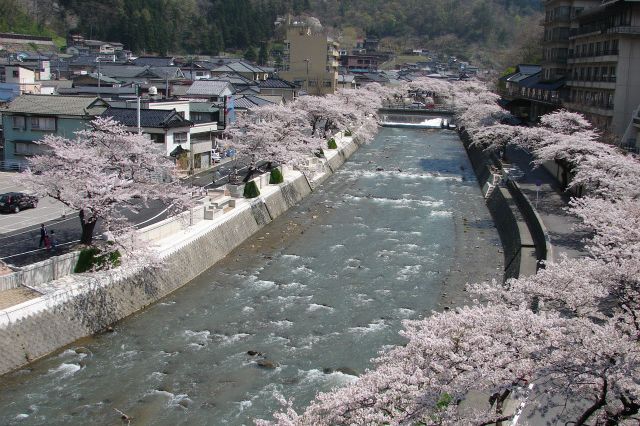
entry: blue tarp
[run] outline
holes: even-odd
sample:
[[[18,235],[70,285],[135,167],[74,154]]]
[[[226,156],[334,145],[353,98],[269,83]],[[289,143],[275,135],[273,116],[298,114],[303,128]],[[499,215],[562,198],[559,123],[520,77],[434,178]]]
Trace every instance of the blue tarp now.
[[[9,102],[20,95],[20,89],[18,84],[10,83],[0,83],[0,102]]]

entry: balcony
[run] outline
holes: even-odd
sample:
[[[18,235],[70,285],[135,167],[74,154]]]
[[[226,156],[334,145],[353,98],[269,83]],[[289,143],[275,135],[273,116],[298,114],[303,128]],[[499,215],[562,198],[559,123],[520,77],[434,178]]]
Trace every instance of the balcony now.
[[[602,105],[592,101],[586,102],[565,102],[563,106],[570,110],[586,113],[595,114],[603,116],[612,117],[613,115],[613,110],[614,106],[612,104],[606,105]]]
[[[605,33],[612,34],[621,34],[636,35],[640,35],[640,26],[616,26],[618,27],[608,28]]]

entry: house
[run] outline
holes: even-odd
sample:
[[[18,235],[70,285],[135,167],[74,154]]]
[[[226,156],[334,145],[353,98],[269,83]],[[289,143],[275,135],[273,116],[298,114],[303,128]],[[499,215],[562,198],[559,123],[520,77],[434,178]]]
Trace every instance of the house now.
[[[211,80],[228,82],[232,85],[234,93],[240,93],[255,94],[260,93],[259,82],[246,78],[239,74],[231,73],[227,73],[223,74],[217,75],[209,80]]]
[[[341,66],[345,69],[351,72],[366,72],[377,71],[379,63],[380,58],[374,55],[358,54],[352,54],[348,55],[344,55],[340,57]]]
[[[350,89],[354,89],[357,87],[355,77],[354,75],[346,75],[340,74],[342,75],[338,75],[337,86],[337,87],[342,88]]]
[[[113,55],[116,51],[116,47],[112,44],[108,42],[104,42],[99,40],[84,40],[83,45],[88,48],[90,53],[103,54],[109,54]]]
[[[175,66],[175,58],[171,57],[149,56],[142,56],[133,60],[133,65],[138,66],[161,67],[171,67]]]
[[[193,123],[185,118],[174,109],[170,110],[160,109],[140,109],[140,125],[142,133],[149,136],[152,141],[162,146],[162,150],[167,157],[179,144],[184,150],[190,150],[191,146],[190,144],[189,131]],[[130,132],[137,132],[138,128],[138,112],[136,108],[126,108],[108,107],[101,115],[100,117],[111,118],[125,126]]]
[[[189,151],[192,168],[196,169],[209,168],[212,164],[211,152],[214,146],[220,117],[220,111],[218,107],[206,102],[194,103],[182,100],[161,100],[143,99],[141,103],[141,131],[157,143],[164,143],[164,153],[169,156],[178,145],[183,149]],[[110,116],[125,125],[131,131],[137,131],[137,113],[136,102],[126,100],[118,102],[112,102],[112,107],[103,113],[103,116]]]
[[[211,74],[211,69],[202,65],[203,64],[199,62],[193,61],[190,63],[180,67],[181,70],[185,77],[190,80],[210,79],[212,75]]]
[[[197,80],[191,85],[187,91],[184,97],[188,99],[199,99],[216,102],[222,101],[227,97],[231,96],[234,92],[233,87],[230,83],[225,81],[203,80]]]
[[[47,135],[55,135],[72,138],[75,132],[85,128],[88,123],[107,109],[108,104],[99,97],[60,96],[50,95],[24,94],[12,100],[2,112],[2,119],[5,142],[3,157],[5,167],[20,168],[26,166],[28,157],[42,152],[42,148],[35,142]]]
[[[230,62],[212,69],[211,72],[212,77],[215,77],[224,74],[234,73],[253,81],[258,81],[267,79],[269,76],[269,72],[259,67],[244,61],[240,60],[236,62]]]
[[[99,77],[97,73],[91,73],[93,74],[81,75],[77,76],[72,79],[73,87],[81,87],[85,86],[98,87],[117,87],[121,86],[121,82],[118,80],[101,74]]]
[[[260,90],[260,95],[275,95],[283,97],[286,101],[290,101],[294,99],[297,95],[297,88],[293,83],[278,77],[271,77],[264,80],[260,81],[258,86]]]
[[[20,93],[40,93],[40,84],[36,82],[38,74],[35,69],[21,64],[15,64],[13,65],[6,65],[4,68],[5,72],[4,83],[17,86]]]
[[[240,96],[234,97],[234,108],[237,113],[244,113],[248,111],[257,107],[273,104],[274,102],[257,96],[249,95],[242,95]]]

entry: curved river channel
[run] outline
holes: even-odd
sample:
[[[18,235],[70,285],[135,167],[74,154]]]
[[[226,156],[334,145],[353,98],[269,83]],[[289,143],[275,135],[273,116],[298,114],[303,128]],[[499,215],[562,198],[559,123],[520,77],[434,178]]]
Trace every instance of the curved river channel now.
[[[279,406],[274,393],[295,398],[297,408],[306,405],[318,392],[356,380],[356,376],[371,367],[370,359],[387,346],[404,343],[398,334],[402,320],[422,318],[433,311],[465,303],[464,283],[502,277],[503,259],[498,236],[457,133],[441,130],[382,129],[372,144],[363,147],[319,189],[191,283],[151,307],[117,324],[114,332],[85,339],[22,370],[0,378],[0,424],[59,425],[121,425],[117,409],[133,417],[133,425],[184,425],[253,424],[253,418],[268,418]],[[263,359],[276,368],[259,367],[256,362]],[[263,356],[249,356],[248,351],[262,352]]]

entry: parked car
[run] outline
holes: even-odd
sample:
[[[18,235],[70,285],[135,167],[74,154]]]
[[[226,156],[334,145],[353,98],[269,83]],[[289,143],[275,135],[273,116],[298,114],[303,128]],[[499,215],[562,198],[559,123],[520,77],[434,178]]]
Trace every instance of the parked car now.
[[[212,151],[211,156],[212,163],[217,163],[221,161],[221,157],[220,153],[216,151]]]
[[[32,195],[27,194],[19,192],[13,192],[0,195],[0,211],[5,212],[13,213],[17,213],[22,210],[29,208],[33,208],[37,207],[38,202],[38,198]]]

